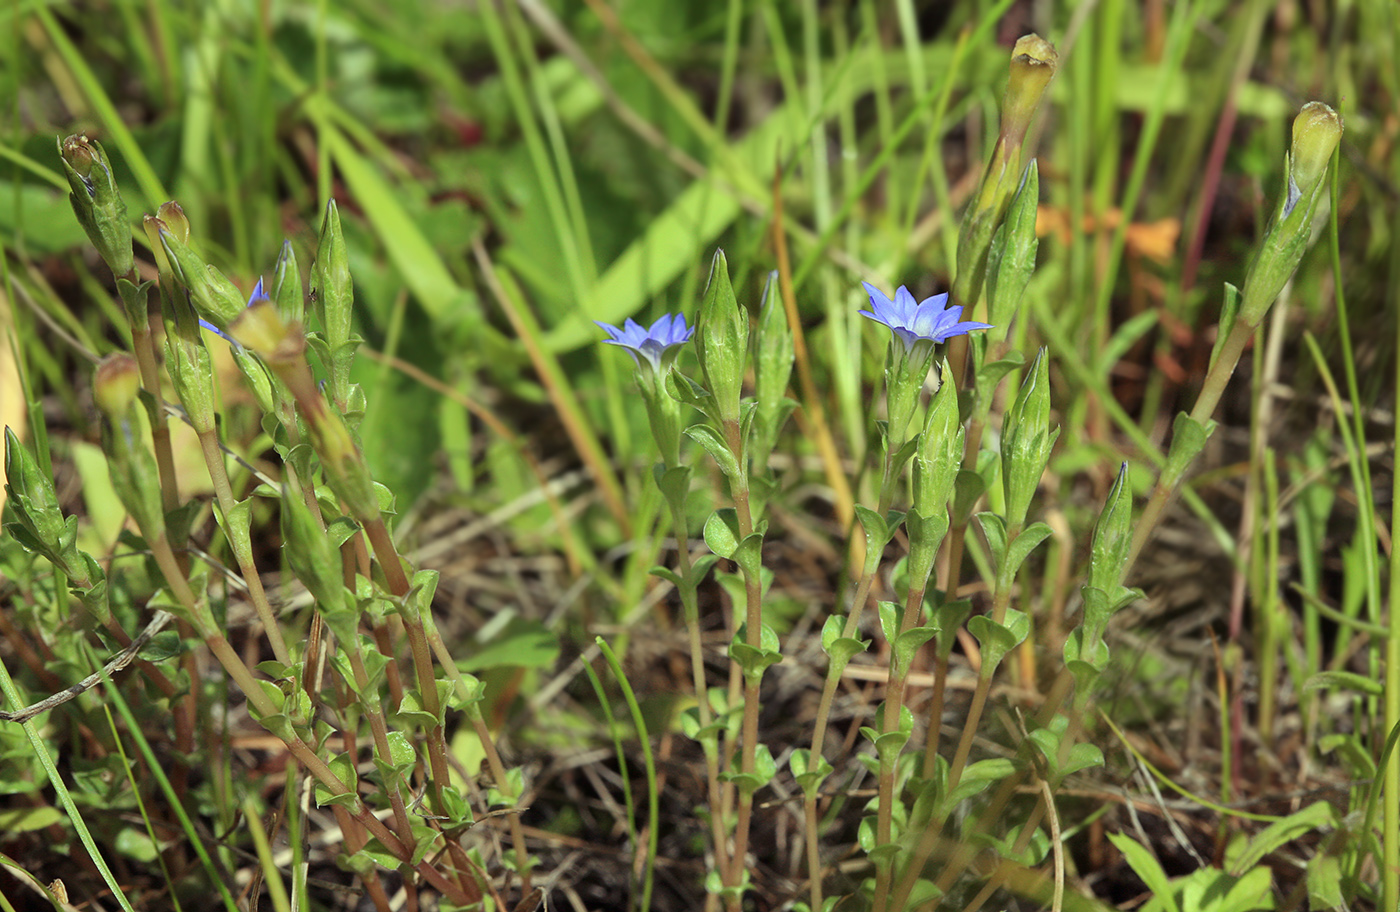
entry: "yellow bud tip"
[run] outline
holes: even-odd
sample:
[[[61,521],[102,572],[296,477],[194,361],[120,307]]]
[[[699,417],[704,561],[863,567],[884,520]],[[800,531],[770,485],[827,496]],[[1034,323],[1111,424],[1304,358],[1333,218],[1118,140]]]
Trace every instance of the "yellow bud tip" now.
[[[157,211],[157,217],[168,229],[175,238],[182,243],[187,243],[189,238],[190,230],[188,219],[181,206],[175,201],[171,200],[162,204]]]
[[[1058,56],[1053,46],[1034,33],[1019,38],[1013,49],[1010,64],[1010,75],[1003,100],[1001,137],[1004,141],[1004,154],[1019,156],[1020,146],[1035,111],[1057,67]]]
[[[270,299],[264,298],[255,301],[228,325],[228,334],[245,347],[269,357],[288,341],[289,329],[278,313]]]
[[[134,401],[141,386],[138,363],[131,354],[119,352],[108,356],[100,362],[94,375],[93,384],[94,398],[97,405],[105,414],[114,419],[124,415]]]
[[[60,151],[63,158],[68,164],[79,176],[86,178],[90,175],[97,156],[88,137],[84,134],[75,134],[67,137],[61,142]]]
[[[1291,176],[1301,192],[1307,193],[1321,180],[1343,133],[1343,120],[1336,111],[1324,103],[1314,101],[1304,105],[1294,122],[1291,155]]]

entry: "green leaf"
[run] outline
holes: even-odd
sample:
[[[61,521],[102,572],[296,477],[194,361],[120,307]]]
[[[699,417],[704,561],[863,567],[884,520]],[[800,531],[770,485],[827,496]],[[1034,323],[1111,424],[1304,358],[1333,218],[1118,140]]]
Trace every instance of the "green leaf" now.
[[[1122,833],[1109,833],[1108,838],[1122,854],[1129,865],[1147,886],[1157,900],[1170,912],[1182,912],[1168,877],[1153,854],[1131,837]]]
[[[1173,437],[1166,462],[1162,472],[1163,477],[1180,478],[1204,447],[1217,425],[1212,419],[1202,422],[1183,412],[1177,415],[1173,425]]]
[[[685,429],[685,434],[702,445],[715,461],[721,472],[728,478],[738,477],[740,469],[737,459],[720,433],[708,424],[696,424]]]
[[[822,633],[822,647],[828,656],[838,675],[854,655],[864,651],[869,647],[870,641],[842,636],[846,619],[833,614],[825,622]]]
[[[1318,801],[1271,824],[1248,840],[1244,849],[1237,857],[1231,858],[1231,852],[1227,850],[1225,867],[1229,872],[1238,876],[1246,875],[1268,855],[1288,843],[1314,830],[1335,827],[1338,823],[1336,810],[1327,801]]]
[[[1304,681],[1303,692],[1307,693],[1315,690],[1336,688],[1353,690],[1367,695],[1380,696],[1384,691],[1383,683],[1373,678],[1354,673],[1342,671],[1324,671],[1310,676]]]
[[[982,666],[984,675],[996,668],[1006,654],[1022,642],[1029,633],[1029,617],[1016,609],[1007,609],[1004,625],[998,624],[982,614],[971,618],[967,622],[968,629],[978,641],[983,653]]]
[[[713,512],[706,521],[704,528],[704,538],[707,545],[714,554],[730,560],[738,549],[741,539],[738,526],[737,512],[731,508],[723,508]]]
[[[970,797],[979,794],[992,784],[1003,780],[1015,772],[1016,766],[1009,758],[992,758],[972,763],[966,767],[957,785],[947,798],[948,810]]]
[[[1012,579],[1026,559],[1044,540],[1052,534],[1052,529],[1044,522],[1037,522],[1025,528],[1009,545],[1006,556],[1006,561],[1002,575],[1004,579]]]
[[[490,638],[479,645],[475,652],[457,661],[458,670],[474,673],[501,667],[536,668],[551,668],[557,659],[560,649],[557,636],[542,623],[516,614],[500,627],[494,625]]]
[[[993,557],[994,566],[998,568],[1005,566],[1007,553],[1007,530],[1005,521],[997,514],[989,512],[981,512],[975,515],[982,529]]]
[[[761,676],[766,668],[781,661],[780,642],[776,632],[769,626],[765,624],[761,626],[760,646],[756,648],[746,643],[746,627],[742,624],[736,633],[729,650],[730,656],[750,678]]]

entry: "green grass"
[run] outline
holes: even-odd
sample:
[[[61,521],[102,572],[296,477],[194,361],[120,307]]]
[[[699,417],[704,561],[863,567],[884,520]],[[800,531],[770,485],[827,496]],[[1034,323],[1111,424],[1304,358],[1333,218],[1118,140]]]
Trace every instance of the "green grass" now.
[[[0,819],[21,821],[0,836],[0,897],[18,909],[19,883],[64,881],[73,905],[196,910],[260,901],[275,908],[331,908],[347,884],[379,906],[401,888],[432,903],[449,881],[510,909],[540,886],[552,907],[737,908],[740,878],[766,908],[847,895],[884,912],[902,892],[948,908],[1104,908],[1149,894],[1147,909],[1193,908],[1189,890],[1232,883],[1279,908],[1393,908],[1400,895],[1400,769],[1388,749],[1400,711],[1400,624],[1391,619],[1393,498],[1400,245],[1400,14],[1388,0],[1280,5],[1254,0],[1059,5],[775,2],[368,3],[195,6],[114,0],[107,6],[7,4],[0,109],[0,420],[26,441],[107,581],[112,624],[89,610],[73,573],[0,534],[0,647],[7,711],[65,688],[98,668],[174,596],[154,537],[122,520],[120,500],[92,478],[117,462],[90,396],[93,360],[138,346],[110,273],[77,225],[53,139],[84,131],[104,144],[129,213],[140,277],[157,277],[140,219],[174,193],[190,219],[192,245],[244,293],[272,273],[285,238],[309,275],[326,202],[337,201],[362,345],[351,376],[368,401],[347,415],[374,478],[393,494],[393,544],[417,569],[439,570],[434,627],[381,620],[400,597],[380,545],[331,568],[361,581],[365,657],[396,670],[362,698],[345,648],[314,691],[289,672],[281,690],[318,703],[301,736],[404,835],[461,803],[477,821],[407,865],[367,839],[349,806],[298,805],[307,776],[223,676],[195,622],[178,653],[156,657],[23,726],[0,720]],[[929,595],[957,581],[982,619],[914,654],[909,685],[880,683],[891,657],[874,600],[902,600],[911,526],[885,540],[854,518],[885,489],[906,510],[911,484],[883,485],[886,333],[860,317],[863,281],[925,297],[952,288],[983,168],[995,146],[1011,41],[1032,29],[1056,45],[1060,65],[1027,138],[1038,165],[1041,237],[1030,280],[997,338],[1025,361],[961,412],[986,494],[954,524]],[[712,518],[733,490],[705,449],[684,437],[687,494],[672,504],[653,483],[657,449],[631,367],[592,324],[699,312],[715,248],[724,249],[737,303],[755,318],[770,270],[805,346],[788,388],[801,406],[751,490],[763,568],[698,560],[747,525]],[[1096,523],[1123,460],[1139,518],[1231,327],[1225,283],[1242,286],[1280,198],[1293,116],[1313,98],[1337,108],[1347,127],[1307,253],[1211,413],[1219,424],[1124,581],[1146,595],[1114,615],[1097,700],[1071,690],[1059,647],[1079,622]],[[225,459],[252,524],[251,550],[284,636],[299,659],[313,627],[306,567],[284,549],[281,497],[327,482],[294,423],[261,413],[228,363],[218,361],[222,444],[289,494]],[[220,529],[197,439],[176,430],[166,491],[190,503],[190,552],[175,550],[248,677],[279,677],[241,585],[238,552]],[[1006,513],[998,452],[1021,383],[1044,345],[1056,442],[1024,529],[1053,535],[1014,573],[972,512]],[[871,599],[852,636],[875,643],[832,688],[831,777],[800,779],[788,757],[808,747],[827,668],[821,632]],[[760,767],[730,639],[756,596],[782,650],[749,708],[778,771],[749,798],[745,777]],[[930,706],[945,707],[942,753],[971,744],[969,777],[989,776],[956,815],[920,790],[935,761],[917,762]],[[880,763],[862,728],[888,697],[916,711],[910,745]],[[1006,611],[1024,613],[1028,638],[978,681],[976,658]],[[333,533],[354,523],[342,487],[314,503]],[[696,698],[687,615],[693,607],[708,688]],[[1105,762],[1056,777],[1074,745],[1097,745]],[[748,860],[731,858],[723,834],[752,815]],[[445,735],[417,675],[443,673]],[[593,675],[621,686],[632,726],[611,707]],[[810,826],[821,832],[816,892],[803,839]],[[696,742],[685,712],[714,723],[711,747]],[[681,348],[678,370],[701,380],[695,344]],[[1169,815],[1148,785],[1183,799]],[[399,735],[415,758],[395,772]]]

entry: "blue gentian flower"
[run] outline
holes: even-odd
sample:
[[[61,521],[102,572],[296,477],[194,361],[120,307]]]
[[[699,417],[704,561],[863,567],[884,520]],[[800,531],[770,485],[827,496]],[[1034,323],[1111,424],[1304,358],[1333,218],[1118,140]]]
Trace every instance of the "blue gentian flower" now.
[[[869,294],[872,310],[858,313],[886,326],[905,343],[906,349],[912,349],[918,341],[941,343],[952,337],[978,330],[993,328],[990,324],[973,321],[960,321],[963,309],[960,305],[947,307],[948,294],[934,295],[918,303],[906,287],[900,286],[892,300],[872,284],[866,282],[862,285]]]
[[[259,302],[269,298],[264,289],[263,281],[260,276],[250,295],[246,306],[250,307]],[[198,322],[202,327],[219,336],[234,345],[238,345],[237,341],[205,319],[201,318]]]
[[[659,371],[674,359],[676,353],[672,349],[690,340],[694,332],[693,328],[688,327],[683,314],[667,314],[655,321],[648,330],[629,317],[621,328],[598,321],[594,322],[611,336],[604,343],[624,347],[641,368],[644,359],[652,371]]]

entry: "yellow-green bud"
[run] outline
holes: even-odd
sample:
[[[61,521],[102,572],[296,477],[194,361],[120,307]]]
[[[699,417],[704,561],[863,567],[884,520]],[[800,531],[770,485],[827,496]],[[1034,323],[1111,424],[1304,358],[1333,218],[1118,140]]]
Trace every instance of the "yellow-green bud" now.
[[[271,299],[264,298],[254,302],[240,313],[228,326],[228,334],[239,343],[251,350],[272,359],[291,339],[290,328],[282,319]]]
[[[190,232],[190,227],[188,219],[181,206],[176,201],[172,200],[161,204],[158,208],[156,217],[164,224],[180,243],[188,243]]]
[[[116,185],[108,159],[101,145],[84,134],[74,134],[58,142],[58,150],[71,191],[69,199],[76,217],[96,249],[117,277],[131,276],[134,264],[130,227],[126,218],[126,206]]]
[[[96,160],[96,156],[86,135],[77,134],[69,136],[63,140],[60,146],[60,153],[64,161],[83,179],[89,179]]]
[[[1297,268],[1310,239],[1313,216],[1321,196],[1328,163],[1339,142],[1343,128],[1341,117],[1328,106],[1319,102],[1311,102],[1304,106],[1294,123],[1291,153],[1286,159],[1286,183],[1285,194],[1255,256],[1244,286],[1237,320],[1244,320],[1247,326],[1257,326]]]
[[[1343,132],[1342,120],[1339,114],[1328,105],[1314,101],[1306,104],[1295,119],[1292,131],[1292,150],[1290,158],[1290,176],[1299,193],[1306,197],[1322,179]]]
[[[124,352],[117,352],[106,357],[99,364],[95,372],[93,381],[94,399],[98,407],[107,415],[115,420],[126,414],[135,400],[141,385],[138,363],[132,355]]]
[[[1032,118],[1057,67],[1058,61],[1057,53],[1052,45],[1035,34],[1029,34],[1019,39],[1013,48],[1009,79],[1004,96],[1001,119],[1001,135],[1019,156],[1020,146]]]

